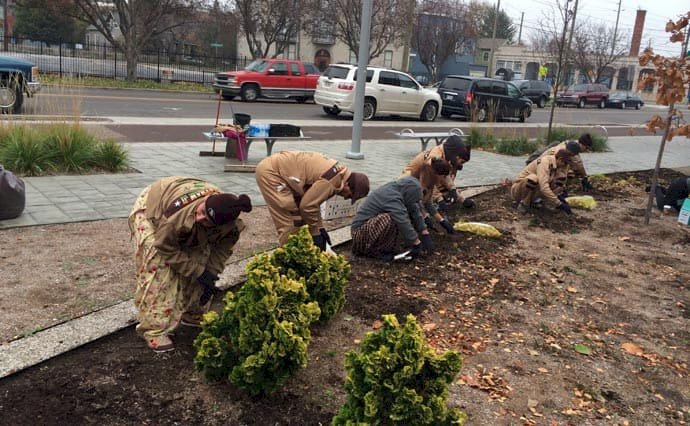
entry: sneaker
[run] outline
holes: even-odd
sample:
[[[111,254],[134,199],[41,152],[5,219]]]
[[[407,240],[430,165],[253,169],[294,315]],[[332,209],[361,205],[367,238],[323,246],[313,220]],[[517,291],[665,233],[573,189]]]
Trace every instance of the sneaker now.
[[[517,209],[519,213],[524,214],[528,212],[528,207],[526,206],[521,202],[517,204]]]
[[[201,314],[195,315],[185,313],[185,314],[182,315],[181,320],[181,324],[187,326],[200,328],[203,318]]]
[[[154,337],[147,340],[147,344],[150,349],[157,353],[161,353],[175,350],[174,344],[171,338],[165,334],[161,336]]]

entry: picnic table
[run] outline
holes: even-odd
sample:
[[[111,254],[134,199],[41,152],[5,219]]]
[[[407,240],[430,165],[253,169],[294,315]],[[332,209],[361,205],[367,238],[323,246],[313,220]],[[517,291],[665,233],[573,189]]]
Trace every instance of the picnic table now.
[[[465,136],[463,131],[457,127],[444,132],[422,132],[416,133],[413,129],[402,129],[399,133],[394,134],[399,138],[406,139],[419,139],[421,143],[421,150],[425,151],[429,142],[433,139],[437,146],[441,144],[449,137],[455,135],[463,137]]]

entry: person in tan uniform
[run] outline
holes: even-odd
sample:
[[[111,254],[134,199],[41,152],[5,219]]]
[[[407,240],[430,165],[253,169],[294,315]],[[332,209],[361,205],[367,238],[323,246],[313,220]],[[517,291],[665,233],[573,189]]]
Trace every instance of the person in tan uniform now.
[[[442,215],[437,206],[447,195],[452,201],[459,200],[465,207],[470,208],[474,206],[474,202],[470,199],[464,199],[458,195],[454,182],[458,170],[462,169],[464,163],[470,160],[471,148],[465,144],[459,136],[453,135],[441,144],[420,153],[404,168],[403,175],[410,175],[420,180],[423,192],[422,204],[426,213],[425,222],[428,228],[433,228],[435,223],[439,223],[449,234],[454,233],[452,226]],[[432,166],[436,173],[423,176],[424,165]],[[439,173],[441,162],[446,162],[449,168],[449,173]]]
[[[545,156],[533,161],[519,173],[511,188],[511,196],[517,203],[517,209],[522,213],[526,213],[532,205],[532,201],[539,196],[543,197],[547,202],[555,206],[567,214],[573,213],[563,194],[564,188],[563,184],[573,154],[565,148],[553,154]]]
[[[208,309],[218,275],[223,271],[227,260],[244,227],[242,220],[238,218],[240,212],[249,212],[252,208],[251,201],[248,196],[222,193],[217,186],[196,178],[175,176],[160,179],[144,189],[137,198],[129,216],[129,227],[136,244],[135,261],[137,286],[135,294],[135,304],[139,312],[137,331],[147,342],[148,346],[156,352],[173,351],[174,345],[170,335],[179,324],[199,326],[202,314]]]
[[[580,152],[585,152],[591,150],[593,143],[592,136],[588,133],[586,133],[581,135],[577,141],[564,141],[546,149],[538,158],[541,158],[547,155],[553,155],[557,152],[563,149],[566,149],[572,153],[568,174],[573,173],[576,177],[581,179],[582,190],[589,190],[593,189],[588,177],[584,164],[580,156]],[[573,147],[577,146],[577,153],[575,148]]]
[[[326,243],[330,243],[330,238],[323,227],[320,209],[322,203],[335,195],[339,195],[354,202],[366,196],[369,191],[369,180],[365,174],[353,172],[343,164],[320,153],[312,152],[285,151],[269,156],[258,163],[256,170],[256,179],[278,233],[280,245],[285,244],[289,236],[294,233],[303,225],[308,225],[315,244],[322,250],[326,250]]]

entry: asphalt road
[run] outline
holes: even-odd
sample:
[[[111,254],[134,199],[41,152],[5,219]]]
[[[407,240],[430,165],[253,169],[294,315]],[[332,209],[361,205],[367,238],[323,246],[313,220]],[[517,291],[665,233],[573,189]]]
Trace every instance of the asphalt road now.
[[[219,102],[214,92],[198,93],[128,89],[103,89],[51,87],[46,87],[33,99],[27,101],[25,114],[40,116],[77,116],[83,119],[104,120],[114,117],[150,118],[150,125],[132,124],[106,125],[123,136],[122,141],[193,141],[199,139],[200,132],[209,130],[207,125],[177,125],[175,132],[170,132],[170,125],[156,125],[156,119],[192,119],[215,120],[217,113],[221,122],[230,122],[233,112],[243,112],[263,121],[286,122],[293,120],[310,121],[304,132],[325,139],[348,139],[351,135],[352,114],[344,113],[336,117],[327,116],[318,105],[311,103],[299,104],[294,101],[262,101],[247,103],[237,100]],[[578,108],[556,108],[554,112],[554,122],[563,125],[597,127],[603,124],[612,136],[628,135],[631,128],[638,129],[655,113],[660,113],[661,109],[655,106],[645,106],[640,110],[599,109],[595,107]],[[434,125],[413,119],[396,117],[384,117],[372,120],[363,130],[363,139],[393,138],[402,128],[411,127],[418,131],[431,130],[443,124],[469,131],[474,124],[457,118],[446,119],[439,116]],[[550,108],[536,109],[526,123],[502,123],[494,129],[497,135],[521,135],[533,137],[548,123]]]

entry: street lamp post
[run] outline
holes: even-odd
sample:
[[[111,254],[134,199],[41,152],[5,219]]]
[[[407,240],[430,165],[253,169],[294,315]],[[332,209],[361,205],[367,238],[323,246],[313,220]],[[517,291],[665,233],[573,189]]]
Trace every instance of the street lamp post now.
[[[371,18],[373,7],[373,0],[364,0],[362,6],[362,18],[360,32],[360,41],[358,59],[357,78],[355,90],[355,102],[351,149],[346,153],[346,158],[353,159],[364,159],[364,155],[361,151],[361,133],[363,121],[363,109],[366,81],[367,68],[369,56],[369,49]]]

